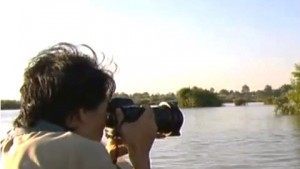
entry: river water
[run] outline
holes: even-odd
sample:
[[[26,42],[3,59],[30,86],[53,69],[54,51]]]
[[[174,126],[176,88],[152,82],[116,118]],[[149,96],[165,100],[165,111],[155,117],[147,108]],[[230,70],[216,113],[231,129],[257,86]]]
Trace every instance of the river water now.
[[[238,107],[231,105],[215,108],[203,108],[181,109],[184,115],[185,120],[181,131],[182,135],[179,137],[167,138],[155,141],[151,153],[151,163],[153,169],[300,169],[300,121],[296,117],[288,116],[278,117],[274,116],[274,106],[266,106],[259,103],[253,103],[246,106]],[[4,136],[6,131],[10,128],[11,121],[15,116],[17,111],[2,111],[1,116],[0,137]]]

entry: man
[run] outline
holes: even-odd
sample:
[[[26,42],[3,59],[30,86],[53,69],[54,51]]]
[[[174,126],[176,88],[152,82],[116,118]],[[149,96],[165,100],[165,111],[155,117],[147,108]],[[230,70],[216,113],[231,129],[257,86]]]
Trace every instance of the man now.
[[[14,122],[15,129],[11,131],[6,139],[1,142],[1,147],[3,164],[5,169],[98,169],[114,169],[118,167],[113,162],[109,153],[114,152],[115,146],[114,141],[109,140],[106,148],[100,143],[105,126],[107,109],[110,100],[115,90],[115,82],[110,71],[104,68],[104,65],[99,64],[95,53],[91,48],[86,45],[80,46],[90,49],[93,55],[90,56],[80,51],[78,46],[67,43],[60,43],[42,51],[35,57],[30,62],[24,73],[24,82],[20,90],[21,94],[21,104],[20,113]],[[135,123],[126,123],[122,124],[120,134],[123,142],[127,150],[133,168],[138,169],[150,169],[150,164],[149,153],[156,135],[157,126],[156,126],[152,109],[148,106],[142,116]],[[121,122],[123,118],[123,114],[119,108],[116,111],[118,121]]]

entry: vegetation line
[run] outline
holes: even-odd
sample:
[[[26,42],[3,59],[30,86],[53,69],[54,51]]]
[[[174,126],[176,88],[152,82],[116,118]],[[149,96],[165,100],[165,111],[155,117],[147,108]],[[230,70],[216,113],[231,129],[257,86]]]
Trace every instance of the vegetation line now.
[[[292,72],[293,78],[290,84],[285,84],[277,89],[273,89],[271,85],[266,85],[263,90],[251,91],[249,86],[245,84],[242,86],[241,91],[236,91],[223,89],[217,92],[212,88],[208,90],[196,86],[192,87],[185,87],[178,90],[176,94],[172,93],[162,94],[149,94],[148,92],[140,93],[135,93],[131,95],[124,93],[115,93],[114,97],[123,97],[130,98],[137,104],[158,104],[163,101],[176,101],[179,107],[185,108],[192,107],[214,107],[221,106],[225,103],[235,103],[236,106],[245,105],[249,102],[264,102],[264,104],[275,104],[275,113],[278,115],[289,115],[300,114],[300,64],[295,64],[295,70],[296,71]],[[8,109],[20,109],[20,101],[14,100],[1,100],[1,110]]]

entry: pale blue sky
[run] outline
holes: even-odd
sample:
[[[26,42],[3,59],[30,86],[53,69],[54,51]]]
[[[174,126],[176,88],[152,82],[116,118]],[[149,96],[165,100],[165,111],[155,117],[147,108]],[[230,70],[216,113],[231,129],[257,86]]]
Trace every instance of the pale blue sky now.
[[[0,8],[1,26],[0,30],[1,60],[1,98],[6,99],[19,99],[19,89],[22,83],[22,75],[29,59],[42,49],[58,42],[65,41],[77,44],[85,43],[89,45],[99,53],[104,52],[108,57],[112,57],[119,67],[119,71],[115,76],[117,84],[117,92],[124,92],[128,93],[139,92],[160,93],[175,92],[183,87],[194,86],[206,88],[241,90],[242,85],[247,84],[251,90],[262,89],[268,84],[275,88],[290,82],[291,73],[294,69],[294,64],[300,61],[300,1],[294,0],[183,0],[130,1],[126,0],[112,1],[96,0],[92,1],[72,0],[64,1],[60,0],[44,1],[35,0],[23,1],[1,1]]]

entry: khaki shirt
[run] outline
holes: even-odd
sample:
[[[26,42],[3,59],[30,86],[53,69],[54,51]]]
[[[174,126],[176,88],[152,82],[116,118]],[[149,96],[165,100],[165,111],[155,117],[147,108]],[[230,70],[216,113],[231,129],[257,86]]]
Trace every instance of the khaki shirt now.
[[[1,156],[2,163],[4,169],[117,169],[116,165],[113,164],[111,159],[103,144],[90,140],[71,132],[30,132],[30,133],[17,136],[13,138],[7,139],[2,142],[2,158]],[[122,168],[133,168],[127,163],[124,162],[118,166]]]

